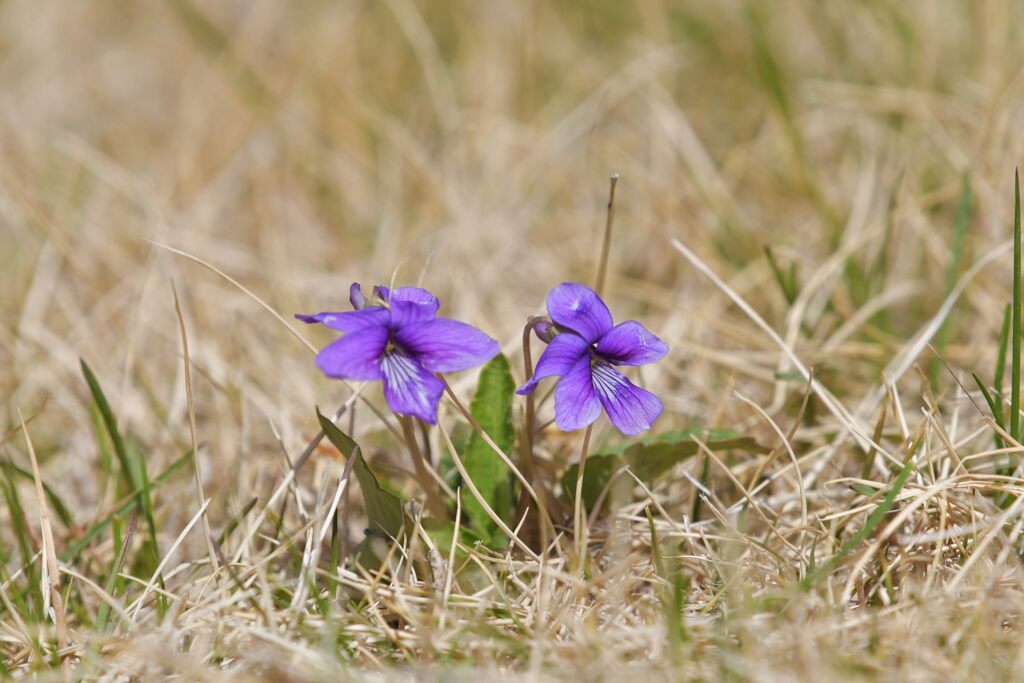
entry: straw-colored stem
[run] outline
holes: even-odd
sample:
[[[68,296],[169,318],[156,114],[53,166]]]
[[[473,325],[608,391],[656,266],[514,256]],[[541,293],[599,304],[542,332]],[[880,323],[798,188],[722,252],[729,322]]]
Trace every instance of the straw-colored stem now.
[[[614,221],[615,209],[615,191],[617,183],[620,177],[619,173],[614,173],[610,176],[609,195],[607,206],[606,221],[596,279],[595,290],[598,296],[602,296],[606,279],[608,260],[610,251],[612,230]]]

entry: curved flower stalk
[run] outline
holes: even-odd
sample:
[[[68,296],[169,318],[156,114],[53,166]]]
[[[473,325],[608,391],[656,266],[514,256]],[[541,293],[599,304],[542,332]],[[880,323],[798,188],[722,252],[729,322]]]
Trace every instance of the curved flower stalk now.
[[[350,286],[350,302],[355,310],[344,312],[324,312],[314,315],[296,314],[296,318],[307,323],[319,323],[346,334],[320,350],[316,363],[327,377],[356,380],[383,381],[385,400],[395,413],[415,417],[434,425],[437,419],[437,407],[445,385],[434,373],[462,371],[483,364],[497,354],[499,346],[495,340],[468,324],[437,316],[439,300],[427,290],[415,287],[403,287],[392,290],[382,286],[375,286],[369,302],[357,282]]]
[[[547,298],[547,308],[554,326],[545,330],[549,343],[539,360],[533,376],[516,391],[520,394],[532,393],[542,378],[561,377],[555,392],[555,414],[557,426],[566,431],[577,430],[592,424],[604,409],[615,427],[625,434],[634,435],[649,429],[662,412],[662,402],[651,393],[635,385],[613,366],[649,365],[667,355],[668,346],[637,321],[628,321],[615,325],[608,308],[596,292],[579,283],[562,283],[551,290]]]

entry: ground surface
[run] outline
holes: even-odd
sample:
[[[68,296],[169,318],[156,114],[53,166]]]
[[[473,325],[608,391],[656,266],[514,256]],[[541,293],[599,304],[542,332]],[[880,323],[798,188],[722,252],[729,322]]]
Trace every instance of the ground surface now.
[[[0,430],[4,501],[0,508],[0,653],[11,676],[212,680],[496,680],[919,681],[1018,680],[1024,668],[1021,490],[1008,427],[1012,351],[999,363],[1000,334],[1012,291],[1013,168],[1024,159],[1024,50],[1021,5],[1011,2],[589,2],[57,1],[0,3]],[[543,564],[514,548],[462,545],[452,558],[431,556],[423,538],[392,548],[389,572],[333,565],[329,510],[343,466],[338,452],[323,444],[276,499],[286,471],[318,431],[314,405],[331,412],[349,399],[349,388],[319,376],[310,351],[333,337],[290,320],[293,312],[342,308],[350,281],[422,283],[440,296],[444,314],[472,322],[500,340],[519,382],[522,325],[558,281],[593,279],[611,171],[621,173],[606,295],[618,319],[637,317],[672,346],[670,356],[642,374],[667,407],[656,431],[714,427],[752,438],[760,447],[699,452],[645,487],[627,485],[592,515],[587,566],[577,561],[570,505],[553,503],[560,537]],[[381,476],[406,497],[417,497],[404,450],[364,402],[343,420]],[[536,450],[552,483],[579,454],[581,437],[548,427]],[[124,438],[118,453],[81,371],[80,357],[92,368]],[[361,491],[354,489],[338,543],[358,543],[365,527]],[[207,514],[202,520],[191,458],[191,405]],[[49,522],[45,525],[19,409],[36,452]],[[460,413],[445,401],[440,420],[456,437],[468,431]],[[593,434],[594,449],[612,447],[619,439],[603,420]],[[190,402],[173,284],[189,342]],[[474,394],[475,374],[450,377],[464,402]],[[171,246],[221,270],[227,277],[152,242]],[[992,393],[998,424],[971,373]],[[383,408],[380,389],[369,386],[368,403]],[[130,495],[144,475],[149,495]]]

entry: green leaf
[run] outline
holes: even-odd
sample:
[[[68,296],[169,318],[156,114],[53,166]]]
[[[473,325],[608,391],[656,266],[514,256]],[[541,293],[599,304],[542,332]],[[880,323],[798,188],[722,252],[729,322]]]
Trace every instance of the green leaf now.
[[[769,450],[750,437],[743,437],[727,430],[703,430],[699,428],[691,428],[681,431],[671,432],[655,437],[648,437],[640,441],[625,445],[617,449],[603,451],[592,454],[588,457],[583,482],[583,499],[587,507],[592,507],[613,477],[623,466],[627,466],[640,480],[649,485],[680,462],[696,454],[700,450],[694,438],[705,439],[705,446],[712,451],[741,450],[763,454]],[[571,500],[575,494],[578,465],[573,464],[561,478],[564,495]]]
[[[317,409],[316,414],[321,427],[328,440],[346,457],[355,459],[352,470],[362,490],[371,533],[382,534],[392,538],[397,538],[405,525],[406,520],[401,501],[398,497],[382,488],[379,482],[362,456],[358,445]]]
[[[592,507],[618,471],[622,469],[627,463],[623,455],[617,453],[603,452],[597,452],[588,456],[584,475],[582,491],[583,500],[588,508]],[[578,475],[578,464],[573,464],[563,476],[561,480],[564,496],[571,501],[575,499],[576,483]]]
[[[439,551],[443,554],[446,560],[451,549],[455,534],[455,526],[453,521],[445,519],[425,518],[419,520],[423,529],[437,546]],[[482,539],[470,529],[460,525],[459,532],[459,541],[463,546],[471,547]],[[461,551],[457,550],[457,556],[464,556]]]
[[[693,437],[700,438],[700,434],[684,433],[672,440],[646,444],[637,444],[627,449],[626,456],[633,472],[643,481],[650,482],[666,473],[679,462],[696,454],[700,450]],[[728,435],[720,431],[713,430],[704,436],[707,448],[713,451],[741,450],[749,452],[765,453],[769,450],[760,445],[753,438]]]
[[[511,409],[515,383],[504,355],[498,354],[482,369],[476,394],[469,409],[474,420],[502,451],[508,454],[514,446],[515,433],[511,418]],[[467,473],[489,505],[503,521],[510,523],[514,513],[512,476],[508,467],[475,430],[464,453],[464,462]],[[465,497],[464,506],[473,528],[492,543],[504,542],[504,536],[486,513],[475,497]]]
[[[867,485],[859,483],[851,483],[850,488],[861,495],[870,497],[877,493],[877,489],[871,487]]]

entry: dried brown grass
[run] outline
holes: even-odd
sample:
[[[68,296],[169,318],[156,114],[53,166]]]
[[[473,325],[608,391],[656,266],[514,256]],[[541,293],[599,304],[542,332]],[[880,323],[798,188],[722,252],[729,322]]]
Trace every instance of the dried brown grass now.
[[[163,553],[165,586],[130,575],[120,596],[104,598],[103,580],[120,548],[107,533],[61,570],[73,604],[87,616],[111,601],[113,634],[96,634],[74,610],[65,615],[77,673],[87,678],[465,680],[792,680],[1018,680],[1022,666],[1021,478],[1001,474],[988,413],[968,374],[991,378],[1004,306],[1010,299],[1011,174],[1024,149],[1024,46],[1015,38],[1022,8],[1013,2],[851,3],[586,3],[242,2],[7,2],[0,5],[0,354],[4,458],[28,466],[16,410],[28,415],[42,478],[68,504],[82,528],[112,508],[116,494],[100,471],[79,356],[99,374],[125,430],[140,443],[152,475],[190,449],[190,393],[210,526],[216,535],[253,495],[261,500],[223,550],[231,564],[212,574],[193,482],[183,473],[153,494]],[[591,279],[599,247],[606,179],[612,169],[622,174],[607,294],[618,318],[639,317],[672,345],[672,354],[642,377],[667,405],[659,428],[724,427],[755,436],[771,454],[696,457],[650,491],[639,486],[590,529],[591,566],[582,575],[572,557],[572,530],[542,565],[517,552],[463,547],[455,564],[476,567],[451,579],[447,564],[425,574],[403,557],[427,554],[424,538],[391,551],[391,575],[310,565],[342,465],[322,448],[300,472],[279,543],[271,523],[250,528],[287,468],[317,430],[312,406],[340,407],[349,390],[318,376],[308,349],[245,292],[209,270],[152,244],[168,244],[221,268],[282,315],[337,306],[349,282],[421,281],[440,296],[445,312],[489,330],[514,356],[523,322],[557,281]],[[20,560],[6,507],[0,511],[0,542],[7,548],[0,644],[12,676],[46,678],[57,629],[17,617]],[[834,554],[880,504],[912,442],[919,442],[909,480],[877,529],[808,591],[799,582]],[[681,637],[674,637],[652,551],[652,527],[667,561],[688,578]],[[380,466],[406,466],[400,449],[372,411],[358,407],[353,434]],[[949,296],[955,209],[965,173],[975,199],[955,296]],[[292,592],[334,578],[360,599],[337,601],[329,619]],[[579,455],[578,438],[548,431],[539,449],[555,470]],[[800,293],[788,304],[761,249],[799,272]],[[187,389],[172,282],[179,293],[194,386]],[[31,479],[20,490],[31,527],[40,528]],[[940,350],[952,373],[935,365],[936,324],[945,318],[949,332]],[[358,491],[353,490],[350,535],[362,536]],[[61,552],[82,531],[57,527],[54,542]],[[699,519],[692,516],[703,463],[708,469]],[[451,378],[460,397],[472,392],[473,375]],[[441,418],[452,429],[463,420],[448,403]],[[171,612],[159,622],[155,596],[163,593]],[[615,439],[606,426],[595,431],[595,444]],[[330,337],[301,330],[315,347]]]

